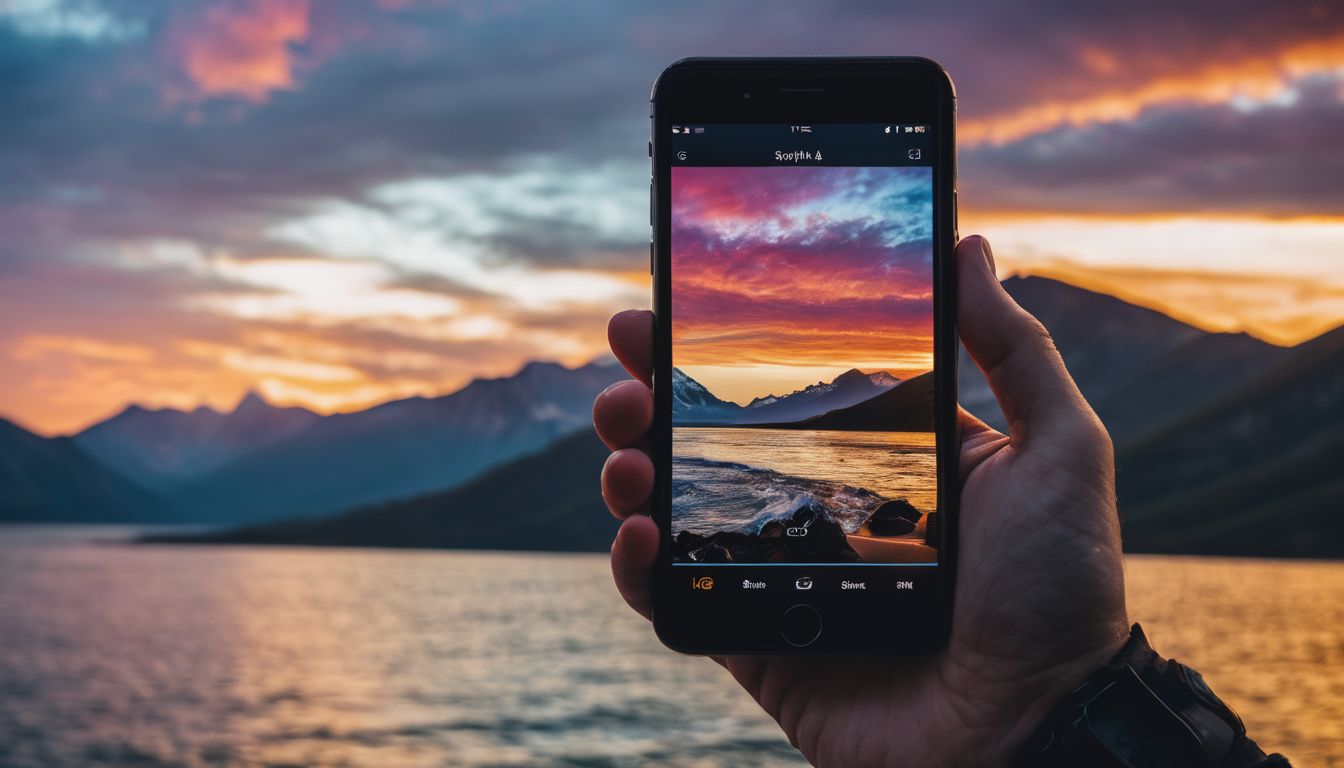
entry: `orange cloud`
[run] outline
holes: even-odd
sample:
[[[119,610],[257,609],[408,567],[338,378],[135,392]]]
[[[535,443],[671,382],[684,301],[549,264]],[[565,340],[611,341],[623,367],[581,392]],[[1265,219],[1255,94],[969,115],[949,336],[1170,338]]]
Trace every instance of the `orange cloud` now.
[[[1091,215],[996,212],[961,209],[962,233],[980,232],[992,239],[1001,276],[1013,273],[1051,277],[1148,307],[1209,331],[1243,331],[1277,345],[1296,345],[1344,322],[1344,218],[1314,217],[1284,219],[1247,216]]]
[[[32,361],[50,355],[65,355],[92,360],[128,363],[144,363],[154,359],[153,351],[146,347],[134,344],[113,343],[82,337],[41,334],[31,334],[21,338],[15,346],[11,355],[16,361]]]
[[[1205,330],[1220,332],[1246,332],[1271,343],[1286,346],[1299,344],[1344,323],[1344,286],[1302,276],[1208,271],[1192,269],[1159,269],[1136,266],[1087,266],[1064,260],[1014,263],[1012,273],[1048,277],[1145,306]]]
[[[1087,98],[1072,98],[1029,104],[1018,109],[977,119],[958,121],[958,141],[966,145],[1001,144],[1064,126],[1074,127],[1132,119],[1148,108],[1172,103],[1220,104],[1243,98],[1259,101],[1269,101],[1289,93],[1295,82],[1310,75],[1344,71],[1344,35],[1295,45],[1268,55],[1212,64],[1189,72],[1167,74],[1127,88],[1101,92]],[[1086,49],[1083,57],[1090,68],[1104,70],[1108,60],[1100,49]]]
[[[181,26],[175,35],[173,47],[194,90],[192,97],[232,96],[256,103],[264,102],[272,92],[294,88],[296,63],[292,45],[306,41],[310,32],[308,0],[235,0],[227,3],[210,5],[202,15],[193,18]]]

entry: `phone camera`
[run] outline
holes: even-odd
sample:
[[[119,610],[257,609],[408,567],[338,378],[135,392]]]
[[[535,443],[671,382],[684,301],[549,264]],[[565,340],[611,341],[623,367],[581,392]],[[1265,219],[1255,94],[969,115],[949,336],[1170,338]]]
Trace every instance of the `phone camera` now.
[[[752,94],[749,92],[744,92],[743,94],[743,98],[748,100],[752,98]]]

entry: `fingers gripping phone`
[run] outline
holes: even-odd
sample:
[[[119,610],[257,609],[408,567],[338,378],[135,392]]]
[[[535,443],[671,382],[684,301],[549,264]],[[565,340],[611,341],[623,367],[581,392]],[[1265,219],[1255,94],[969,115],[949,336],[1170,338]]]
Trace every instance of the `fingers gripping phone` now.
[[[655,340],[653,453],[657,470],[652,513],[663,535],[653,583],[655,629],[664,643],[683,652],[720,654],[863,655],[924,652],[939,647],[948,635],[956,553],[957,457],[953,254],[956,213],[953,85],[937,63],[913,58],[833,59],[688,59],[670,66],[655,83],[651,106],[652,202]]]

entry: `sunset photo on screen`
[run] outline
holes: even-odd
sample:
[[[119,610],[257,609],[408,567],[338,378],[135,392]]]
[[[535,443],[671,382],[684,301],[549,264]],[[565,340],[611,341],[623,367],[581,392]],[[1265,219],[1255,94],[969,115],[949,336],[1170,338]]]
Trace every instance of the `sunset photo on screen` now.
[[[937,495],[933,396],[932,169],[923,167],[675,167],[672,176],[673,497],[672,524],[674,560],[683,563],[936,563]]]

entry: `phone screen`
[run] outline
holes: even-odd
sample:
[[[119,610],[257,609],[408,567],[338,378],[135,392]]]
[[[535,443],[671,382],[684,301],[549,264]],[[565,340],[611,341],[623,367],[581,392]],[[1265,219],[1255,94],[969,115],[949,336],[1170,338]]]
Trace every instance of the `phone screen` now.
[[[934,171],[928,126],[866,123],[809,125],[731,124],[671,126],[670,237],[672,396],[671,536],[673,566],[763,566],[937,566],[940,540],[934,394]]]

